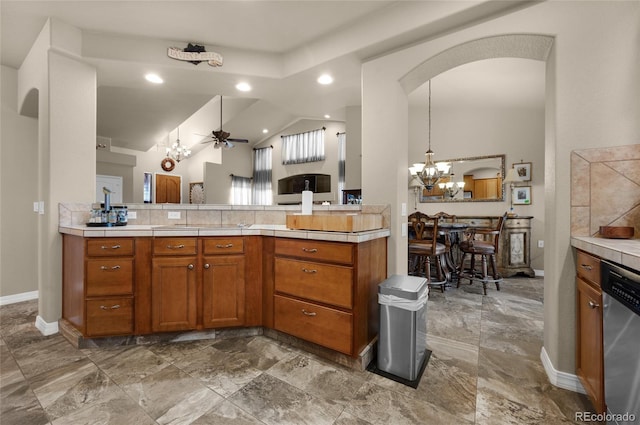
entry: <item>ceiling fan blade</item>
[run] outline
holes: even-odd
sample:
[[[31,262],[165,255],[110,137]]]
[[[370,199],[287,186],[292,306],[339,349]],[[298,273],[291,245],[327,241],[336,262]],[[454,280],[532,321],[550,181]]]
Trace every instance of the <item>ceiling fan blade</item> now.
[[[250,142],[246,139],[243,139],[227,138],[226,141],[229,141],[237,143],[248,143]]]

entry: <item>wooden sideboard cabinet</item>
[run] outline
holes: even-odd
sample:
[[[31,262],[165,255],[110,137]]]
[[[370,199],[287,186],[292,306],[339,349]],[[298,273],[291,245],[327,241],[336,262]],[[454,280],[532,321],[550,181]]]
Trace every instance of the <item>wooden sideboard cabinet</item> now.
[[[603,328],[602,293],[600,283],[600,259],[583,251],[577,250],[577,257],[576,284],[577,288],[576,360],[576,373],[598,413],[606,412],[604,397],[604,369]]]
[[[135,240],[131,238],[107,238],[85,239],[77,236],[63,235],[63,309],[62,316],[78,329],[83,335],[94,337],[132,334],[134,330],[134,284]]]
[[[273,295],[273,326],[277,330],[354,357],[378,334],[377,285],[386,278],[386,239],[382,238],[358,244],[338,242],[276,238],[274,250],[274,268]]]
[[[510,277],[522,273],[530,277],[535,277],[535,273],[531,266],[530,250],[531,248],[531,219],[534,217],[510,217],[506,219],[501,235],[500,240],[498,260],[498,267],[503,277]]]

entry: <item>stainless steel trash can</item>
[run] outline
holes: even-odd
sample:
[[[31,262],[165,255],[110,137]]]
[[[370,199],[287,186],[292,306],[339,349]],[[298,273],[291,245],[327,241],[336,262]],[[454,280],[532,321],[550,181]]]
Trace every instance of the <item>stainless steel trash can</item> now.
[[[425,278],[410,276],[393,275],[379,285],[378,296],[380,311],[380,323],[377,358],[377,369],[411,381],[418,377],[426,354],[426,307],[428,296],[428,286]]]

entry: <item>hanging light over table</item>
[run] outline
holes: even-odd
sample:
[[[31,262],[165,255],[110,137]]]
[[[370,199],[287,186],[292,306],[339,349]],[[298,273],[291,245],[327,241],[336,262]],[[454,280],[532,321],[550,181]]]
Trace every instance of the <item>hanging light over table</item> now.
[[[428,82],[428,123],[429,127],[428,132],[428,149],[425,154],[425,162],[421,171],[417,175],[422,182],[425,188],[430,192],[444,174],[448,173],[449,167],[447,163],[435,163],[433,159],[434,153],[431,148],[431,79]]]
[[[178,162],[189,157],[192,151],[186,146],[182,146],[179,137],[179,126],[176,132],[178,132],[176,142],[174,142],[171,148],[167,148],[167,155],[173,159]]]

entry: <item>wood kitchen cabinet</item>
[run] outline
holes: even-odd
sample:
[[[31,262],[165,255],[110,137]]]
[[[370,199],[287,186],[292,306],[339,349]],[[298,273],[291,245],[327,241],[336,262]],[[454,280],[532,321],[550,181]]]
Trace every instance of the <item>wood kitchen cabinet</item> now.
[[[81,237],[63,234],[63,296],[62,317],[75,327],[84,335],[94,337],[113,335],[126,335],[134,332],[134,283],[135,261],[135,240],[131,238],[97,238],[87,240]]]
[[[236,236],[235,238],[226,238],[204,239],[203,244],[203,294],[202,298],[203,312],[203,326],[209,328],[218,327],[239,326],[244,325],[245,313],[245,268],[244,239]]]
[[[577,323],[576,346],[576,373],[594,406],[595,410],[599,413],[605,413],[604,390],[604,372],[603,331],[602,292],[600,284],[600,259],[582,251],[577,250],[577,274],[576,278],[577,294]]]
[[[197,238],[161,238],[154,238],[153,245],[151,303],[151,309],[152,331],[156,332],[190,330],[196,328],[197,322],[197,289],[198,275],[196,267],[198,262],[197,253]]]
[[[267,307],[268,311],[273,311],[273,327],[277,330],[354,357],[377,335],[378,325],[377,287],[386,277],[386,238],[378,239],[358,244],[338,242],[276,238],[274,249],[274,275],[272,291],[266,290],[273,294],[272,307]]]
[[[240,326],[245,325],[245,270],[244,239],[240,237],[223,238],[219,237],[204,238],[188,237],[179,238],[155,237],[153,245],[151,303],[152,332],[191,330],[189,329]]]

